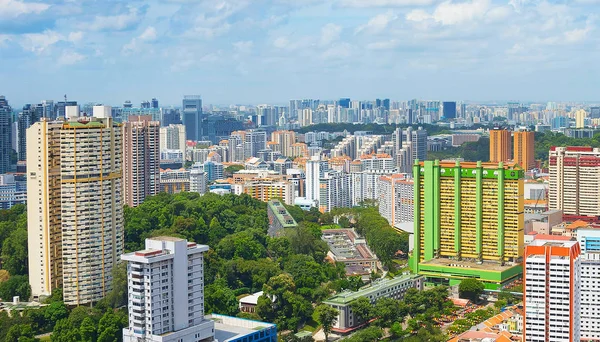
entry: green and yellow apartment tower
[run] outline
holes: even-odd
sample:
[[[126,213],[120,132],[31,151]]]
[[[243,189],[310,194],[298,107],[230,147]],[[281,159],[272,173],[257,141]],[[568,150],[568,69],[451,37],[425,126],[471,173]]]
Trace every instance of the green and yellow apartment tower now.
[[[437,161],[416,162],[413,167],[414,183],[414,248],[412,252],[410,264],[413,272],[426,276],[429,283],[450,285],[454,285],[466,278],[476,278],[482,281],[488,289],[497,289],[521,276],[522,272],[524,221],[524,171],[514,164],[470,162],[441,162]]]

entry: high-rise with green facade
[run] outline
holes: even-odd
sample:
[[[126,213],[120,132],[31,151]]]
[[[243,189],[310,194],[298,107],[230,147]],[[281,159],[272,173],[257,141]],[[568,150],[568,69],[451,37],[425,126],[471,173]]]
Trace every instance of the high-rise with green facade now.
[[[430,282],[452,285],[465,278],[476,278],[484,282],[488,288],[496,289],[520,276],[523,251],[524,218],[523,187],[524,171],[516,166],[492,163],[452,162],[427,161],[413,165],[414,185],[414,247],[411,258],[411,267],[414,272],[426,276]]]

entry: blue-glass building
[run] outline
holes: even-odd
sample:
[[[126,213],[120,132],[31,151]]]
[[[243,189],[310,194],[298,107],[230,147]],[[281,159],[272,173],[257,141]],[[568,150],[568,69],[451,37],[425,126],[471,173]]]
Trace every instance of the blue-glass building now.
[[[214,314],[206,316],[206,318],[215,321],[215,339],[221,342],[277,342],[277,328],[275,324],[244,319],[222,315]]]

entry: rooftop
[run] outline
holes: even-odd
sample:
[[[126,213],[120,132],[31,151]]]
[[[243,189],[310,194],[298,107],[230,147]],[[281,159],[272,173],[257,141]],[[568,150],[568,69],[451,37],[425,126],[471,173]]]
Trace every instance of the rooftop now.
[[[371,286],[363,288],[359,290],[354,292],[348,291],[341,292],[332,297],[331,297],[324,301],[325,303],[340,304],[348,304],[356,299],[361,297],[368,296],[373,293],[386,288],[400,284],[408,280],[415,279],[421,276],[420,275],[411,274],[404,274],[391,279],[382,279],[373,283]]]
[[[376,257],[367,245],[364,239],[360,238],[356,232],[352,229],[326,229],[322,231],[322,239],[327,243],[330,250],[338,261],[342,260],[361,259],[375,259]]]
[[[228,342],[265,329],[275,329],[277,325],[270,323],[262,322],[215,314],[205,316],[215,322],[215,339],[221,342]]]
[[[514,267],[514,265],[506,264],[503,266],[498,263],[486,261],[480,264],[474,261],[464,260],[457,260],[445,258],[435,258],[430,260],[421,262],[420,265],[427,265],[449,267],[471,269],[477,269],[496,272],[502,272],[506,270],[510,269]]]

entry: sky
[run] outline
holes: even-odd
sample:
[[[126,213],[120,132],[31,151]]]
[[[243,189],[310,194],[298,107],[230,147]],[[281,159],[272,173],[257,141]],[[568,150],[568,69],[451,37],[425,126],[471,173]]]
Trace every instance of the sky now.
[[[205,104],[285,104],[289,99],[304,98],[336,99],[344,96],[362,100],[375,98],[449,100],[582,101],[600,100],[600,0],[547,1],[543,0],[273,0],[158,0],[132,1],[107,0],[0,0],[0,95],[5,95],[11,104],[36,103],[44,99],[61,100],[66,93],[70,100],[118,105],[129,99],[135,104],[156,97],[163,105],[180,105],[183,94],[200,94]]]

